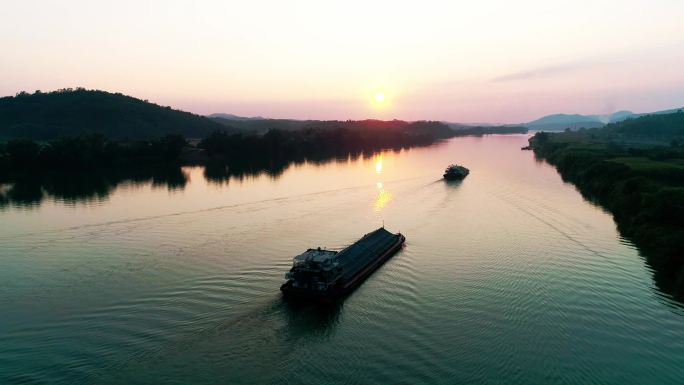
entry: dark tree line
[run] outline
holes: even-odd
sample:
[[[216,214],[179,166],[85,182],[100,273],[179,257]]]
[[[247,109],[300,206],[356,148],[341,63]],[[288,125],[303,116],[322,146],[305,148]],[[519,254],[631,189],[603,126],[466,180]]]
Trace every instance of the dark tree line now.
[[[433,136],[437,138],[446,138],[454,136],[454,131],[447,125],[441,122],[435,121],[420,121],[410,122],[399,120],[386,120],[388,121],[370,119],[362,120],[348,120],[344,121],[334,120],[327,121],[323,120],[300,120],[278,119],[260,119],[238,120],[219,118],[214,118],[214,120],[222,124],[229,130],[234,132],[239,131],[245,133],[264,134],[270,130],[274,129],[282,131],[296,131],[314,129],[332,130],[337,129],[360,130],[375,130],[402,131],[415,134],[424,134]]]
[[[28,171],[35,172],[55,170],[85,171],[100,168],[107,168],[156,163],[165,163],[177,161],[186,143],[185,139],[179,135],[167,135],[156,139],[143,141],[121,142],[110,140],[101,135],[94,134],[75,137],[65,137],[49,142],[38,142],[28,139],[14,139],[0,144],[0,170],[6,174],[20,174]]]
[[[247,171],[284,169],[288,162],[308,160],[314,161],[379,150],[432,144],[439,138],[435,135],[435,125],[428,122],[389,124],[382,123],[373,127],[355,128],[336,127],[332,128],[310,128],[293,131],[277,130],[273,129],[262,135],[223,131],[215,131],[199,143],[198,148],[191,147],[181,135],[167,135],[150,140],[122,141],[109,139],[99,134],[82,135],[73,137],[64,137],[46,142],[40,142],[29,139],[13,139],[0,144],[0,177],[7,179],[12,175],[53,171],[91,171],[96,169],[179,163],[193,157],[211,161]]]
[[[521,126],[475,126],[471,127],[467,127],[454,130],[456,136],[479,136],[495,134],[524,134],[528,132],[528,128]]]
[[[350,129],[339,127],[330,129],[304,129],[296,131],[286,131],[273,129],[262,135],[254,135],[221,131],[215,132],[200,142],[199,147],[204,149],[213,157],[220,157],[231,160],[240,160],[258,158],[281,159],[317,158],[323,156],[331,156],[363,151],[431,144],[437,139],[433,136],[428,134],[407,132],[402,130],[377,128],[373,129]]]

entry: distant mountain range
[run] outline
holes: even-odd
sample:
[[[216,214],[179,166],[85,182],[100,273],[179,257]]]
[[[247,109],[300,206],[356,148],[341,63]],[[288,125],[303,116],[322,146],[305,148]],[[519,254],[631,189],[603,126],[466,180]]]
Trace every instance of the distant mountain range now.
[[[634,113],[630,111],[619,111],[611,114],[603,115],[558,114],[548,115],[530,122],[521,124],[533,130],[561,131],[567,128],[573,129],[602,127],[610,123],[614,123],[630,119],[648,115],[653,115],[673,113],[681,109],[681,108],[645,113]]]
[[[245,117],[227,113],[215,113],[207,116],[211,118],[216,118],[230,120],[242,121],[257,120],[265,120],[267,119],[260,116],[254,117]]]
[[[642,113],[636,113],[629,111],[620,111],[606,115],[554,114],[545,116],[527,123],[513,124],[466,123],[443,122],[458,133],[462,130],[485,129],[492,132],[510,133],[517,127],[525,127],[532,130],[562,131],[568,128],[575,130],[581,128],[591,128],[602,127],[610,123],[614,123],[649,115],[667,114],[676,112],[684,109],[684,107],[654,112]],[[216,113],[208,116],[216,121],[232,128],[260,133],[264,133],[271,128],[290,130],[310,126],[320,122],[315,120],[273,119],[258,117],[245,117],[224,113]]]

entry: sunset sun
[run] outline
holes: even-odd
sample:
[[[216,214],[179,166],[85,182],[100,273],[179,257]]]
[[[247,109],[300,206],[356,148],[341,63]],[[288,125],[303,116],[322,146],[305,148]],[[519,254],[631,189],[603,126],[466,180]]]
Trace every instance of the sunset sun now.
[[[374,96],[374,98],[375,102],[380,104],[384,102],[385,100],[385,94],[382,92],[377,92]]]

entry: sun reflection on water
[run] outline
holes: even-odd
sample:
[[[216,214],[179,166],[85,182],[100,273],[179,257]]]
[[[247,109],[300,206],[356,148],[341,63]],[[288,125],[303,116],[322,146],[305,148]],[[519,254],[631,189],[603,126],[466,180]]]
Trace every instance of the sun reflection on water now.
[[[386,191],[382,188],[379,192],[374,205],[374,209],[376,212],[380,212],[392,198],[392,194],[390,192]]]
[[[378,194],[374,203],[374,211],[379,212],[383,209],[392,198],[392,194],[384,189],[383,183],[380,181],[376,182],[376,186],[378,190]],[[382,174],[383,168],[383,154],[379,154],[375,156],[375,171],[378,175]]]
[[[392,198],[392,194],[385,190],[382,182],[379,181],[375,183],[378,190],[378,194],[374,203],[374,211],[379,212],[383,209]]]

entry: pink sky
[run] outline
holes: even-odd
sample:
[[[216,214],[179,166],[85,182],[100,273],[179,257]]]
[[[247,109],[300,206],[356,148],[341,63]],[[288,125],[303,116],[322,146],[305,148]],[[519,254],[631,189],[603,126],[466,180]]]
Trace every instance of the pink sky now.
[[[46,2],[29,0],[4,4],[0,19],[0,44],[4,52],[0,67],[0,95],[12,95],[19,91],[47,90],[78,86],[115,91],[201,114],[218,112],[279,118],[342,119],[372,118],[431,119],[464,122],[525,122],[555,112],[603,114],[625,109],[643,112],[684,106],[684,2],[678,0],[510,1],[503,0],[467,1],[375,2],[265,1],[236,2],[228,1],[122,1],[109,4],[87,1]],[[387,96],[382,104],[373,100],[378,92]]]

